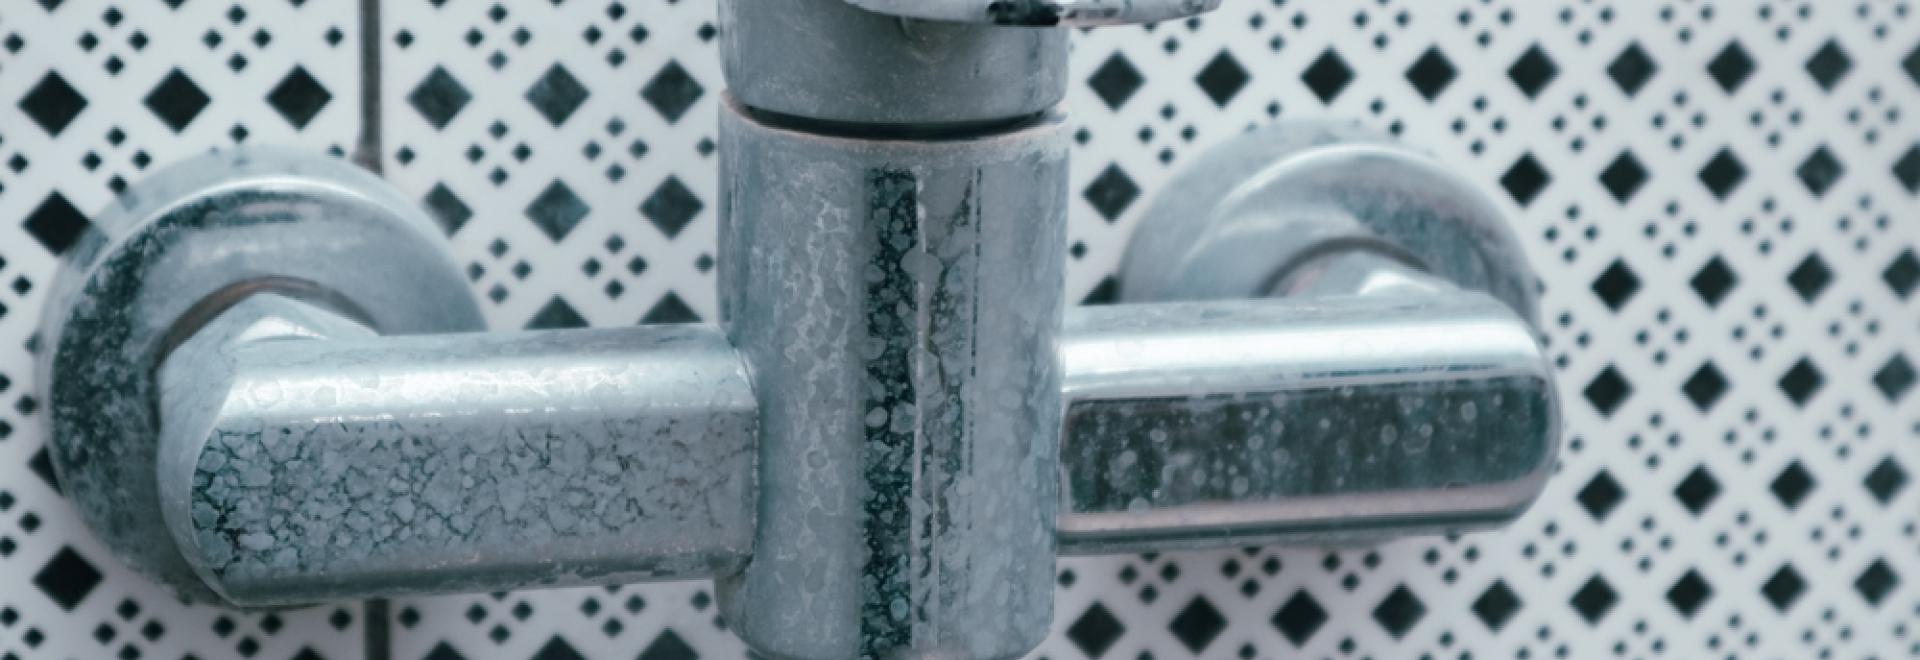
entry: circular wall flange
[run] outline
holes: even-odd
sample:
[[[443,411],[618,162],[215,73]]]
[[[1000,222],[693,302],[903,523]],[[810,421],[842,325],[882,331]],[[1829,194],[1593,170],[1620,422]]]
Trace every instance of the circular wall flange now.
[[[40,393],[49,410],[52,462],[61,485],[91,529],[124,561],[191,599],[219,602],[182,558],[162,518],[155,479],[159,421],[153,374],[168,351],[195,328],[250,292],[269,291],[306,299],[356,319],[384,335],[483,330],[481,314],[435,225],[419,207],[373,175],[340,161],[302,152],[250,148],[199,156],[168,167],[125,192],[96,218],[91,228],[65,257],[53,283],[41,331]]]
[[[1163,189],[1134,232],[1121,267],[1121,299],[1131,302],[1265,297],[1295,269],[1331,252],[1354,249],[1377,251],[1468,290],[1483,291],[1506,303],[1530,323],[1536,321],[1537,283],[1509,223],[1491,198],[1470,182],[1431,159],[1358,126],[1325,122],[1286,122],[1242,136],[1206,152]]]

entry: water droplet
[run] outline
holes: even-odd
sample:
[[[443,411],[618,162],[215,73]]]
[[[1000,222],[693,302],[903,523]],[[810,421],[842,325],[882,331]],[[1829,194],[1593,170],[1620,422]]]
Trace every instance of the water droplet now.
[[[1477,418],[1477,407],[1473,401],[1464,402],[1460,407],[1460,415],[1463,421],[1472,422]]]

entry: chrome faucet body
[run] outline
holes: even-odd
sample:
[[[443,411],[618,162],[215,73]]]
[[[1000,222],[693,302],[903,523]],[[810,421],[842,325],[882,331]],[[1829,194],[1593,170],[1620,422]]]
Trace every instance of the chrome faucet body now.
[[[1066,87],[1066,25],[1156,20],[1210,9],[1204,0],[1024,2],[851,0],[722,0],[720,33],[730,93],[720,110],[719,324],[484,334],[477,307],[424,215],[373,177],[341,163],[264,149],[212,154],[175,166],[128,191],[69,257],[46,318],[41,386],[52,410],[55,465],[87,521],[124,560],[187,596],[250,608],[395,594],[713,577],[729,626],[765,658],[1009,658],[1030,651],[1049,630],[1055,555],[1288,542],[1342,542],[1500,524],[1525,510],[1552,469],[1559,405],[1533,326],[1535,282],[1501,217],[1480,193],[1430,160],[1349,127],[1300,123],[1262,131],[1198,159],[1147,214],[1125,262],[1122,305],[1068,310],[1063,296],[1068,146],[1059,101]]]

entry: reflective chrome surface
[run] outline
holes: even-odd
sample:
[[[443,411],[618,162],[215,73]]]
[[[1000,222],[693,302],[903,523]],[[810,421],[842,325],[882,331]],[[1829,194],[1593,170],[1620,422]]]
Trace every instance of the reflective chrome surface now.
[[[1048,111],[1064,96],[1068,83],[1068,32],[1056,29],[1018,29],[966,23],[916,21],[864,11],[839,0],[719,0],[720,51],[730,94],[757,111],[820,123],[821,128],[854,135],[903,134],[935,135],[944,130],[993,127]]]
[[[1324,121],[1287,121],[1257,130],[1201,154],[1167,185],[1173,193],[1157,196],[1130,240],[1120,273],[1122,299],[1131,302],[1236,299],[1269,295],[1296,270],[1326,255],[1358,250],[1383,254],[1460,288],[1490,293],[1531,323],[1537,316],[1537,281],[1507,219],[1487,193],[1440,163],[1361,127]]]
[[[442,248],[440,232],[423,210],[371,175],[341,161],[301,152],[249,148],[205,155],[168,166],[126,191],[94,219],[91,230],[66,254],[51,289],[43,322],[39,388],[49,408],[51,457],[61,483],[86,522],[120,558],[185,595],[202,599],[214,597],[183,559],[161,520],[154,469],[159,428],[153,375],[162,357],[220,310],[254,292],[273,291],[320,302],[369,323],[384,335],[478,330],[485,327],[463,276]]]
[[[764,123],[730,103],[721,120],[720,296],[727,333],[750,362],[761,405],[761,510],[753,560],[742,574],[716,581],[727,624],[761,655],[789,658],[1002,658],[1026,653],[1046,635],[1052,598],[1060,378],[1055,346],[1064,304],[1066,124],[1057,117],[1007,133],[935,141],[868,139],[824,135]]]
[[[164,426],[158,465],[161,511],[173,536],[198,574],[229,603],[245,606],[284,605],[388,594],[454,592],[704,577],[737,571],[749,557],[755,520],[754,473],[756,410],[743,363],[716,327],[700,325],[382,338],[317,308],[270,294],[248,298],[196,334],[165,362],[160,374]]]
[[[1378,294],[1264,300],[1132,304],[1071,310],[1063,338],[1065,413],[1061,458],[1066,481],[1058,527],[1062,553],[1082,554],[1283,543],[1323,543],[1493,524],[1516,516],[1534,499],[1550,470],[1558,438],[1552,374],[1527,325],[1502,303],[1482,294],[1458,292],[1445,296]]]
[[[1152,22],[1180,18],[1212,10],[1220,5],[1222,0],[844,0],[865,9],[895,16],[934,20],[984,23],[1018,26],[1086,26]]]

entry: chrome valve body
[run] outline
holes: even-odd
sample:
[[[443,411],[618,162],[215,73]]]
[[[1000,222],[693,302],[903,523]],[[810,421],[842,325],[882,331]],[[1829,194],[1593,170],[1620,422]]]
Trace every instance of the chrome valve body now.
[[[1481,193],[1426,158],[1348,126],[1283,123],[1196,159],[1144,219],[1123,267],[1122,304],[1069,310],[1063,298],[1068,151],[1063,108],[1067,26],[1157,20],[1208,10],[1217,0],[1006,2],[976,0],[720,0],[722,51],[731,91],[720,109],[719,324],[491,333],[424,214],[373,177],[334,160],[250,148],[181,162],[128,191],[69,256],[46,319],[41,388],[52,410],[54,463],[88,523],[125,561],[189,597],[251,608],[387,595],[712,577],[729,625],[761,656],[799,660],[1002,659],[1028,653],[1049,630],[1056,555],[1280,543],[1339,543],[1501,524],[1528,507],[1552,468],[1559,404],[1533,325],[1535,282],[1503,220]]]

